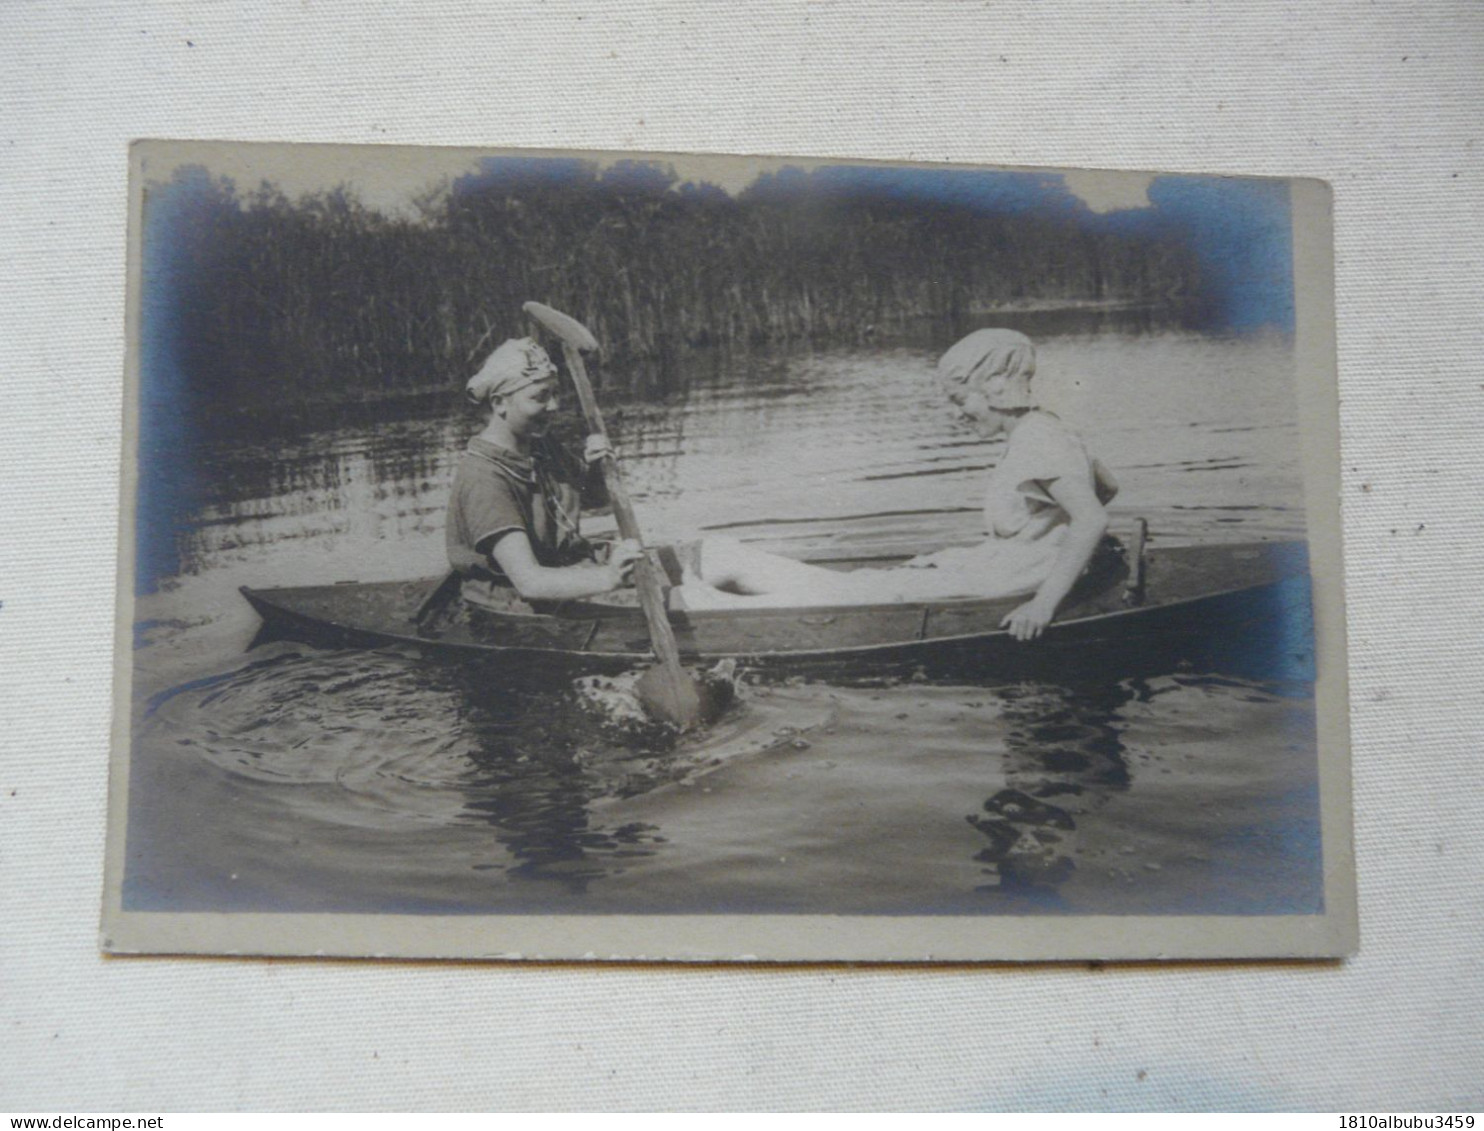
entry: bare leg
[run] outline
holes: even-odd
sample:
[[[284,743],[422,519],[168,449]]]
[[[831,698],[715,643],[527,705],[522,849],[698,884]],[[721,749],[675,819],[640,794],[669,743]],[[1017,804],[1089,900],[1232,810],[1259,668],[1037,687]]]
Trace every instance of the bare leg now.
[[[749,547],[731,539],[714,537],[704,540],[699,547],[699,572],[688,571],[680,591],[685,605],[691,609],[799,606],[866,603],[898,599],[890,592],[883,591],[884,571],[843,572],[815,566]]]
[[[685,606],[693,609],[880,604],[974,597],[1004,597],[1033,593],[1045,577],[1060,539],[1023,545],[1005,544],[960,548],[922,560],[924,566],[874,570],[836,571],[778,556],[723,538],[709,538],[699,546],[699,568],[688,568],[680,593]]]
[[[700,579],[712,587],[738,595],[756,595],[773,594],[800,589],[811,589],[840,578],[839,573],[753,548],[729,538],[713,537],[704,540],[699,548]]]

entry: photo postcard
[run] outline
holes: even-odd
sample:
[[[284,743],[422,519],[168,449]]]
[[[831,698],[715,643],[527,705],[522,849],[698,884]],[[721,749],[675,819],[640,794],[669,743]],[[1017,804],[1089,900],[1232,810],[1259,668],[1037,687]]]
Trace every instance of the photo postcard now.
[[[1338,957],[1357,947],[1347,731],[1330,189],[1315,180],[911,164],[801,158],[143,141],[132,146],[115,722],[102,948],[108,952],[651,961],[873,962]]]

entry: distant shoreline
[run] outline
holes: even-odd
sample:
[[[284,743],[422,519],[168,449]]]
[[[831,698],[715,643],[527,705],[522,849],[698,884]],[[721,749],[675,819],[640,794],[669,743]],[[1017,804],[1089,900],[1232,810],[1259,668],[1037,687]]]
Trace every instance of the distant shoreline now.
[[[364,385],[316,389],[297,399],[282,397],[271,403],[241,404],[226,410],[237,424],[258,432],[275,433],[284,428],[297,431],[339,426],[347,415],[391,405],[424,407],[430,415],[440,415],[462,404],[462,378],[455,380],[403,385]],[[922,335],[903,328],[945,324],[950,319],[932,312],[916,311],[899,315],[884,327],[867,326],[861,337],[844,339],[830,336],[755,344],[727,343],[676,343],[679,359],[721,354],[787,354],[803,349],[823,350],[854,348],[866,351],[918,346],[930,353],[935,347],[920,341]],[[1179,322],[1178,303],[1119,298],[1099,299],[1029,298],[991,305],[978,305],[965,310],[961,318],[973,326],[985,319],[1074,315],[1168,312],[1173,324]],[[604,389],[603,372],[651,370],[659,363],[653,360],[617,362],[602,358],[595,364],[600,395],[627,397],[633,392],[624,381]],[[323,412],[325,420],[312,419]]]

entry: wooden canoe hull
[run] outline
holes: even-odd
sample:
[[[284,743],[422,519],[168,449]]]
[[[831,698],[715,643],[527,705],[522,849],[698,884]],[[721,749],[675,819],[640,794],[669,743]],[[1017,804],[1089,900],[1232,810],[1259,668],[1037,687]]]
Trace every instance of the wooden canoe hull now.
[[[1133,671],[1185,663],[1245,673],[1257,665],[1268,678],[1310,678],[1311,622],[1306,544],[1299,541],[1149,549],[1143,603],[1126,605],[1121,578],[1073,592],[1040,641],[1018,643],[999,627],[1001,619],[1024,598],[835,608],[674,611],[669,616],[683,659],[698,663],[733,658],[751,666],[794,670],[918,666],[928,670],[984,677],[1033,678],[1086,666]],[[644,622],[638,609],[572,601],[552,613],[520,614],[473,609],[455,598],[446,610],[419,623],[415,614],[438,580],[272,589],[241,589],[264,620],[266,634],[342,646],[410,645],[442,653],[497,658],[511,665],[595,671],[619,671],[651,659]]]

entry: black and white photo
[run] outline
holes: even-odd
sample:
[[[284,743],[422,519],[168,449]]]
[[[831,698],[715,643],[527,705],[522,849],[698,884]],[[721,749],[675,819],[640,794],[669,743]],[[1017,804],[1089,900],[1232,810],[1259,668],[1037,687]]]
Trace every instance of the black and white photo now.
[[[700,960],[937,960],[1336,956],[1354,948],[1328,188],[1314,181],[742,157],[159,142],[134,145],[119,676],[104,939],[108,951]]]

